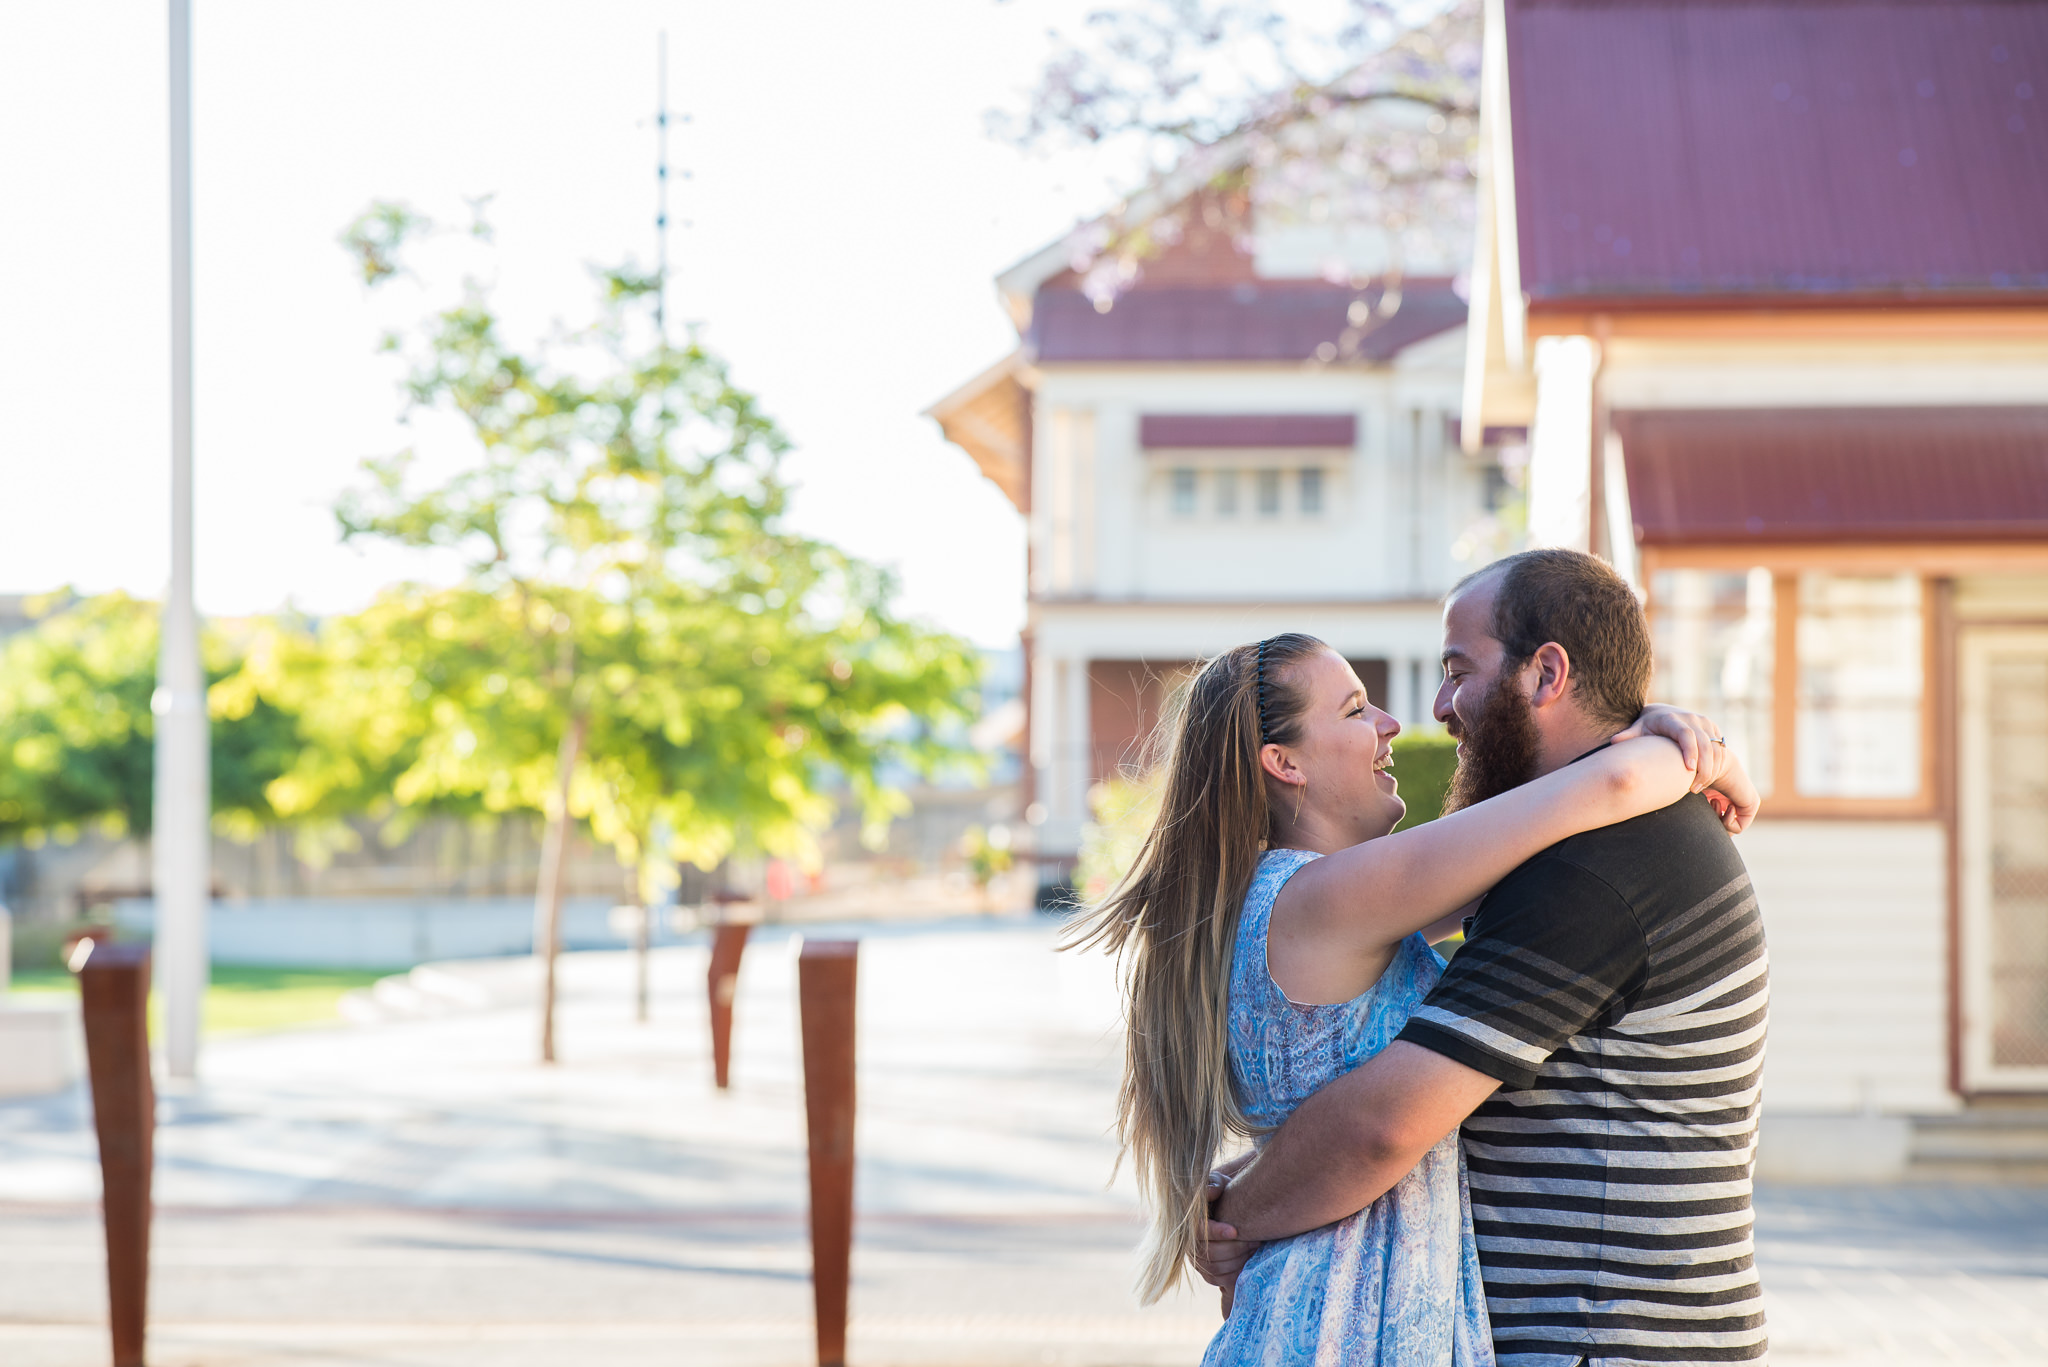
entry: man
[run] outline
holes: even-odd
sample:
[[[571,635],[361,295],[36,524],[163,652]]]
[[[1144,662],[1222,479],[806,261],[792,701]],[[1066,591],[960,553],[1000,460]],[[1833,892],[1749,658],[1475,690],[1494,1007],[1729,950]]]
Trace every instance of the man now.
[[[1751,1177],[1767,1009],[1767,967],[1762,927],[1747,874],[1708,799],[1695,794],[1657,813],[1569,838],[1522,865],[1483,899],[1445,976],[1388,1048],[1309,1099],[1222,1191],[1212,1214],[1209,1280],[1227,1288],[1257,1242],[1290,1236],[1357,1212],[1389,1189],[1441,1137],[1460,1125],[1497,1358],[1507,1367],[1758,1362],[1768,1351],[1751,1232]],[[1642,711],[1652,658],[1646,627],[1633,591],[1605,564],[1586,554],[1548,548],[1510,557],[1467,578],[1446,601],[1443,681],[1433,712],[1460,741],[1452,804],[1473,803],[1562,767],[1606,744]]]

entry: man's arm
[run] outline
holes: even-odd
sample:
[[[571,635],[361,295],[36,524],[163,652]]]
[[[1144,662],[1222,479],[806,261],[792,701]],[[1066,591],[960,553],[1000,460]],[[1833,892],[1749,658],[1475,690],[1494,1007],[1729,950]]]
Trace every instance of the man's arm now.
[[[1645,969],[1647,949],[1632,909],[1605,881],[1567,860],[1542,856],[1503,882],[1479,909],[1470,938],[1394,1041],[1378,1055],[1308,1097],[1215,1203],[1202,1265],[1204,1278],[1227,1287],[1258,1241],[1287,1237],[1351,1215],[1379,1197],[1503,1083],[1532,1086],[1544,1061],[1623,998]]]
[[[1231,1227],[1236,1241],[1263,1242],[1301,1233],[1361,1211],[1393,1186],[1501,1084],[1499,1080],[1417,1044],[1397,1039],[1379,1054],[1306,1099],[1249,1165],[1232,1178],[1214,1212],[1215,1221]]]

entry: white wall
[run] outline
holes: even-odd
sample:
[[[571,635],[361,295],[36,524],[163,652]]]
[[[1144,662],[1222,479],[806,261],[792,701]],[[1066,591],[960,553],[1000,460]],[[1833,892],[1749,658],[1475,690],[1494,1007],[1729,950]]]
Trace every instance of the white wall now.
[[[1036,393],[1033,536],[1036,598],[1324,600],[1436,597],[1467,568],[1449,558],[1450,544],[1483,510],[1482,468],[1448,441],[1444,423],[1459,410],[1462,329],[1405,352],[1397,365],[1373,369],[1284,365],[1048,366],[1040,371]],[[1353,451],[1146,453],[1138,444],[1139,417],[1145,413],[1349,413],[1358,419],[1359,439]],[[1250,473],[1264,465],[1285,472],[1283,512],[1263,517],[1253,508]],[[1180,466],[1201,471],[1202,509],[1192,516],[1172,511],[1170,472]],[[1212,476],[1222,468],[1241,471],[1241,508],[1234,517],[1214,511]],[[1325,471],[1324,509],[1314,514],[1300,512],[1298,471],[1306,465]]]
[[[1771,965],[1771,1020],[1763,1091],[1766,1116],[1779,1117],[1873,1112],[1894,1115],[1950,1112],[1960,1105],[1948,1086],[1947,1037],[1946,835],[1940,823],[1929,821],[1774,821],[1766,817],[1737,843],[1757,890],[1766,929]]]
[[[1047,856],[1071,855],[1078,847],[1090,774],[1088,661],[1099,659],[1191,659],[1287,629],[1318,634],[1349,657],[1389,659],[1392,709],[1407,724],[1426,724],[1440,646],[1438,598],[1467,568],[1449,554],[1455,539],[1483,513],[1484,466],[1459,451],[1445,427],[1460,405],[1464,332],[1455,330],[1409,349],[1389,366],[1233,365],[1052,365],[1038,371],[1034,400],[1031,755],[1035,784],[1037,850]],[[1146,453],[1138,437],[1143,413],[1348,413],[1357,417],[1358,441],[1351,451]],[[1251,473],[1262,467],[1283,471],[1283,511],[1270,519],[1256,511]],[[1197,468],[1203,506],[1191,516],[1171,505],[1171,470]],[[1215,511],[1213,476],[1225,468],[1239,472],[1240,507],[1233,517]],[[1323,509],[1301,510],[1299,470],[1310,465],[1324,471]]]

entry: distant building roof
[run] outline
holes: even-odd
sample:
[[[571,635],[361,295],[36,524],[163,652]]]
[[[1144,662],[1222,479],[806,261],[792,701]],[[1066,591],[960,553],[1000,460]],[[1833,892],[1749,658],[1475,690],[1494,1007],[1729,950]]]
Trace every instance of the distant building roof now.
[[[1141,287],[1119,296],[1105,313],[1079,290],[1044,286],[1037,294],[1029,338],[1035,359],[1041,363],[1141,361],[1305,361],[1317,358],[1319,346],[1342,351],[1351,305],[1361,297],[1355,288],[1316,281],[1262,281],[1212,287]],[[1447,281],[1410,281],[1405,285],[1398,310],[1389,318],[1374,318],[1356,335],[1348,358],[1382,363],[1409,346],[1464,324],[1467,306]]]
[[[1834,303],[1863,297],[2042,302],[2048,291],[2048,1],[2025,0],[1964,4],[1933,0],[1506,0],[1507,59],[1521,284],[1533,308],[1793,296]]]
[[[1611,421],[1622,442],[1637,538],[1644,546],[1735,542],[2036,539],[2048,537],[2048,407],[1989,408],[1616,411]]]

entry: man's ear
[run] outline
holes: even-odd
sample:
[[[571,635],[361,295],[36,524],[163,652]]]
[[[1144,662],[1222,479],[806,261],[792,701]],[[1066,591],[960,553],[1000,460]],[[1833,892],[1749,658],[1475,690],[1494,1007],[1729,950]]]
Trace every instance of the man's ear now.
[[[1529,703],[1533,709],[1540,709],[1563,701],[1570,683],[1570,660],[1563,647],[1554,642],[1548,642],[1538,648],[1527,667],[1533,674]]]

